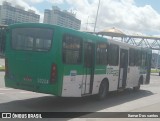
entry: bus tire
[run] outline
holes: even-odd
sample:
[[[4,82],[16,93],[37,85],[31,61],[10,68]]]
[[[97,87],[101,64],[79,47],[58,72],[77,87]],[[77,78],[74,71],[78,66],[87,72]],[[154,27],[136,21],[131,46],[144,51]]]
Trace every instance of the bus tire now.
[[[143,80],[142,81],[142,77],[139,79],[138,86],[133,87],[133,90],[136,91],[140,90],[140,86]]]
[[[108,82],[105,80],[103,80],[100,85],[99,90],[98,96],[97,94],[99,100],[105,99],[108,93],[109,87]]]

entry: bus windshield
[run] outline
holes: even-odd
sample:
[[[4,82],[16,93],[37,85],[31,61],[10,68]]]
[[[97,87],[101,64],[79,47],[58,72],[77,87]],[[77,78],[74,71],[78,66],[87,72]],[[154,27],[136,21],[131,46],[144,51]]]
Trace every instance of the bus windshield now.
[[[41,28],[17,28],[12,30],[12,48],[16,50],[25,50],[42,51],[47,51],[51,48],[51,44],[53,36],[53,30],[49,29]]]

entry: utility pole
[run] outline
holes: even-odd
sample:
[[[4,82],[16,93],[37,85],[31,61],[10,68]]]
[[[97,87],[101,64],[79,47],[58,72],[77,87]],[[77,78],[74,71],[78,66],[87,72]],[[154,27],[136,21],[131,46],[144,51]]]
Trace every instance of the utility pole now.
[[[98,15],[100,4],[100,0],[99,1],[97,11],[95,22],[94,29],[94,34],[95,32],[97,21]]]

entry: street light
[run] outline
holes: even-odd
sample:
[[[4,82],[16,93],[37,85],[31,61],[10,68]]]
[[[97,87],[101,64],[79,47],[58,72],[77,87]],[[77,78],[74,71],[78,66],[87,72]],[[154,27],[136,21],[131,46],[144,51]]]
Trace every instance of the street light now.
[[[100,0],[99,1],[97,11],[95,22],[94,29],[94,34],[95,32],[97,21],[99,9],[100,4]]]

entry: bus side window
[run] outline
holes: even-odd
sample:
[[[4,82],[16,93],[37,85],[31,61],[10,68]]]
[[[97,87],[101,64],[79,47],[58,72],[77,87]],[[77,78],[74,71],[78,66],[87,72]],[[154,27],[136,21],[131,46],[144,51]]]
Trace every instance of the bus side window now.
[[[134,49],[130,48],[129,51],[129,66],[135,66],[135,59],[136,61],[135,57],[135,53],[136,53]]]
[[[140,50],[136,50],[135,57],[135,65],[137,66],[141,66],[141,55],[142,57],[141,52]]]
[[[108,56],[108,49],[107,51],[108,48],[106,43],[99,43],[97,44],[96,55],[96,64],[101,65],[107,65],[108,64],[107,60]]]
[[[147,62],[146,64],[147,54],[146,52],[142,52],[142,66],[146,66]]]
[[[108,51],[109,56],[108,57],[108,61],[109,65],[114,66],[118,66],[119,54],[119,46],[114,44],[110,44],[109,49],[109,53]]]
[[[85,67],[92,67],[94,63],[93,51],[94,51],[92,47],[87,43],[84,43],[84,61]]]
[[[74,35],[65,34],[63,38],[63,49],[62,51],[63,55],[62,59],[63,57],[63,62],[66,64],[80,64],[82,60],[81,57],[82,59],[82,39],[80,37],[72,36]]]

